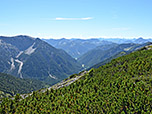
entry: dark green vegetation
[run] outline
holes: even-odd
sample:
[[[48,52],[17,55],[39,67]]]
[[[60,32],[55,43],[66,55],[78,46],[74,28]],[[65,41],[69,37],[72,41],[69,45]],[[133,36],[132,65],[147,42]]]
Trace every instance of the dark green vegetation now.
[[[81,69],[81,65],[74,59],[64,51],[53,47],[47,43],[43,41],[38,38],[32,38],[28,36],[26,36],[4,37],[0,36],[0,72],[6,73],[15,76],[25,79],[26,78],[36,79],[42,81],[44,81],[50,84],[53,84],[61,80],[66,78],[70,75],[74,73],[78,73]]]
[[[22,94],[25,93],[29,93],[36,90],[47,87],[49,86],[44,83],[37,80],[23,79],[17,78],[13,76],[7,74],[1,73],[0,74],[0,100],[3,97],[10,97],[16,95],[18,93]]]
[[[106,59],[107,62],[107,58],[109,60],[113,60],[111,59],[118,57],[124,54],[120,54],[119,56],[117,54],[121,52],[128,53],[126,54],[133,52],[131,51],[135,51],[135,50],[140,48],[148,44],[144,43],[146,44],[138,44],[128,43],[126,44],[120,44],[104,45],[98,47],[94,49],[89,51],[83,55],[79,58],[78,57],[78,62],[81,62],[79,63],[84,64],[85,68],[89,68],[97,64],[101,65],[99,64],[103,65],[103,61],[104,63]]]
[[[43,93],[34,92],[32,96],[30,96],[23,100],[19,101],[20,98],[18,94],[14,100],[10,100],[6,99],[0,104],[0,113],[28,113],[26,114],[33,113],[96,113],[94,114],[103,113],[117,113],[115,114],[124,113],[131,113],[135,114],[136,113],[140,114],[141,113],[145,113],[149,114],[152,113],[152,54],[152,50],[147,50],[147,48],[143,48],[143,49],[132,53],[128,55],[123,56],[113,60],[109,63],[100,67],[97,69],[93,69],[91,70],[77,81],[69,86],[54,90],[52,89]]]

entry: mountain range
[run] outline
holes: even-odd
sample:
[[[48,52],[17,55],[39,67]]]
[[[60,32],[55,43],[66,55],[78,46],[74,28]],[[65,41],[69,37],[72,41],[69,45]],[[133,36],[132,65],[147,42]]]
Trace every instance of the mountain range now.
[[[139,44],[129,43],[125,43],[123,44],[113,44],[101,46],[96,47],[96,48],[89,51],[83,55],[79,58],[78,57],[78,62],[82,64],[84,64],[85,67],[88,68],[93,66],[94,65],[104,61],[105,60],[117,54],[118,53],[126,51],[124,52],[126,53],[131,52],[136,50],[146,45],[147,44]]]
[[[7,73],[5,76],[6,80],[5,84],[0,88],[1,96],[11,96],[17,93],[26,93],[32,91],[29,89],[22,89],[22,92],[17,86],[13,88],[12,85],[6,84],[8,80],[13,80],[10,82],[15,82],[20,84],[23,81],[19,79],[22,79],[28,83],[30,79],[34,80],[36,84],[40,83],[40,86],[34,85],[37,87],[32,90],[36,90],[46,86],[46,84],[41,84],[43,81],[50,85],[56,84],[58,82],[64,79],[73,74],[77,73],[81,71],[85,68],[86,69],[97,68],[109,62],[113,59],[130,53],[148,44],[149,43],[144,43],[140,44],[139,42],[146,42],[145,39],[140,38],[135,40],[137,40],[139,44],[129,43],[125,43],[121,44],[99,39],[89,39],[85,40],[79,39],[62,39],[58,40],[50,39],[45,41],[38,38],[33,38],[29,36],[21,35],[17,36],[11,37],[0,36],[0,73]],[[62,49],[57,49],[51,45],[57,46]],[[7,87],[9,91],[4,91],[5,86]],[[0,81],[4,81],[4,79],[1,75],[2,80]],[[69,49],[69,53],[65,52]],[[10,77],[8,74],[14,75]],[[78,49],[81,54],[78,54]],[[73,54],[73,57],[70,56],[70,54]],[[51,43],[47,43],[49,40]],[[74,57],[78,57],[77,59]],[[33,88],[31,84],[31,88]],[[13,78],[11,77],[16,76]]]
[[[55,47],[55,48],[62,49],[65,51],[74,58],[76,58],[76,59],[83,55],[85,53],[92,49],[96,48],[96,47],[101,45],[112,44],[112,42],[104,40],[100,41],[102,40],[96,39],[67,39],[63,38],[61,39],[42,39],[45,41]]]
[[[107,64],[109,62],[114,59],[122,56],[127,55],[137,50],[139,50],[145,46],[151,45],[151,44],[149,41],[148,43],[138,44],[133,45],[135,46],[131,46],[133,47],[129,49],[128,47],[127,51],[125,48],[124,50],[119,52],[114,55],[109,57],[102,61],[94,65],[87,69],[88,70],[89,70],[93,68],[98,68],[103,65]],[[119,45],[123,45],[125,44],[121,44]]]
[[[1,36],[0,39],[0,54],[1,52],[0,59],[0,72],[7,73],[16,76],[16,77],[25,78],[35,79],[47,82],[51,84],[55,83],[61,80],[74,73],[78,73],[81,69],[81,65],[74,59],[64,51],[60,49],[57,49],[45,42],[38,38],[34,38],[27,36],[20,35],[20,36],[11,37],[7,37]]]
[[[150,42],[152,42],[152,39],[151,38],[145,39],[141,37],[137,38],[130,39],[126,38],[99,38],[100,40],[104,40],[108,41],[119,44],[126,43],[131,43],[140,44]]]
[[[147,42],[151,42],[152,40],[152,39],[148,38],[150,39],[145,39],[141,37],[139,38],[130,39],[124,38],[100,38],[84,39],[64,39],[66,38],[58,39],[41,39],[43,40],[55,47],[55,48],[62,49],[65,51],[74,58],[77,59],[81,57],[82,55],[95,48],[99,46],[110,44],[112,45],[113,43],[116,44],[132,43],[137,44],[142,44]]]
[[[122,51],[128,51],[130,52],[134,50],[138,47],[140,47],[141,43],[146,42],[147,42],[151,39],[144,39],[142,38],[129,40],[123,39],[121,39],[124,42],[135,42],[138,44],[130,43],[124,44],[114,43],[114,41],[116,42],[120,40],[120,39],[112,39],[114,40],[106,39],[100,39],[102,38],[94,39],[57,39],[59,40],[51,39],[44,39],[42,40],[38,38],[33,38],[29,36],[21,35],[17,36],[11,37],[0,36],[0,72],[7,73],[17,77],[23,78],[38,79],[38,80],[47,82],[50,84],[54,84],[59,81],[66,78],[71,74],[80,72],[83,68],[89,68],[96,64],[97,64],[113,56]]]
[[[68,86],[54,90],[54,89],[47,90],[46,92],[42,93],[38,91],[34,93],[23,100],[19,95],[15,96],[15,99],[13,100],[4,99],[0,106],[0,113],[21,113],[19,112],[28,113],[89,113],[96,114],[101,113],[128,114],[126,113],[133,114],[139,114],[143,113],[151,114],[152,112],[152,82],[151,74],[152,70],[152,66],[151,62],[152,58],[152,45],[148,45],[140,49],[139,49],[134,52],[124,56],[114,59],[110,62],[96,69],[91,69],[74,83],[73,83]]]

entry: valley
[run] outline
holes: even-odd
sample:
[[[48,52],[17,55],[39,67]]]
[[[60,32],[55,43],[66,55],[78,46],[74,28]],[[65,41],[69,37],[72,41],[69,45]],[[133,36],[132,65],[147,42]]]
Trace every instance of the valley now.
[[[37,38],[32,38],[28,36],[16,36],[14,37],[0,37],[1,41],[1,47],[0,51],[2,54],[0,63],[4,65],[0,65],[1,70],[0,79],[1,77],[0,86],[0,114],[5,112],[10,113],[14,112],[17,113],[21,112],[28,113],[86,113],[121,113],[132,112],[137,113],[144,112],[149,113],[152,107],[151,100],[151,69],[151,53],[152,51],[150,42],[137,44],[131,43],[125,43],[119,44],[107,41],[95,40],[94,44],[98,43],[94,48],[90,49],[76,59],[72,57],[66,52],[60,49],[57,49],[49,44]],[[19,44],[26,41],[23,47]],[[86,45],[92,45],[90,40],[88,38],[89,44]],[[79,47],[78,43],[73,45]],[[86,42],[83,39],[81,43]],[[144,102],[144,106],[140,104]]]
[[[151,31],[152,23],[151,7],[152,1],[150,0],[80,0],[1,0],[0,14],[0,114],[152,114],[152,33]]]
[[[151,87],[152,87],[151,82],[151,59],[152,50],[151,45],[148,45],[134,52],[124,56],[114,59],[110,62],[96,69],[92,69],[88,72],[83,72],[78,75],[72,75],[67,79],[53,86],[48,89],[41,89],[43,90],[33,92],[33,94],[21,100],[19,96],[15,96],[14,100],[4,100],[0,105],[1,113],[5,112],[3,111],[19,113],[20,111],[28,113],[81,113],[111,113],[109,112],[118,113],[142,113],[140,112],[147,113],[151,113],[152,109],[151,92],[152,92]]]

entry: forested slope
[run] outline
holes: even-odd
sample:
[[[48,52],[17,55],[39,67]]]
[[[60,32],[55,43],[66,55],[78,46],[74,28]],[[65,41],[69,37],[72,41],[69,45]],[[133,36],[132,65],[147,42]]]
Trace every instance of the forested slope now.
[[[22,112],[27,113],[96,113],[94,114],[103,113],[117,113],[115,114],[124,113],[145,113],[149,114],[152,113],[152,56],[152,52],[151,47],[146,47],[141,50],[134,52],[130,54],[113,60],[109,63],[100,67],[97,69],[93,69],[89,71],[86,75],[76,82],[66,87],[61,88],[56,90],[51,89],[51,91],[47,91],[43,93],[34,92],[33,95],[23,100],[19,101],[19,96],[16,96],[15,100],[9,100],[5,99],[3,103],[1,103],[0,108],[0,113],[18,113]]]
[[[29,93],[36,90],[47,87],[49,86],[47,85],[43,82],[37,80],[25,79],[16,78],[16,77],[6,74],[2,73],[0,73],[0,99],[4,97],[9,97],[13,96],[18,93],[22,94],[25,93]]]

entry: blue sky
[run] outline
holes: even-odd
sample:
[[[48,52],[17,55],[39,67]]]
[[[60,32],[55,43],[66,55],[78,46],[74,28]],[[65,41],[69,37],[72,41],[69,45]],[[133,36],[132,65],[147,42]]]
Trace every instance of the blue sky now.
[[[0,0],[1,5],[0,10],[0,35],[8,36],[17,35],[27,35],[35,37],[46,38],[94,38],[99,37],[110,38],[114,38],[118,37],[123,38],[136,38],[141,37],[148,38],[152,38],[152,0]]]

